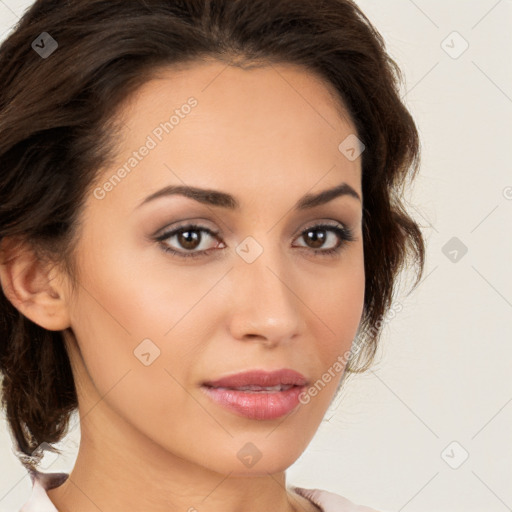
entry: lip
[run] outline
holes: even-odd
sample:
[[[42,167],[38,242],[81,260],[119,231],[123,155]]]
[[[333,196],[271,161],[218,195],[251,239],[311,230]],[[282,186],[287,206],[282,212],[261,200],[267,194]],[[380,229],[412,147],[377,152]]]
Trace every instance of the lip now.
[[[257,370],[252,370],[222,377],[214,381],[205,382],[204,385],[212,387],[237,388],[250,385],[268,387],[279,385],[286,385],[303,386],[307,384],[307,380],[305,376],[294,370],[287,368],[273,371]]]
[[[290,369],[282,369],[274,371],[253,370],[223,377],[214,381],[204,382],[201,387],[202,391],[217,404],[238,415],[257,420],[270,420],[278,418],[291,412],[299,405],[299,397],[308,383],[307,379],[300,373]],[[267,390],[261,388],[271,388],[277,386],[283,386],[282,390],[271,389]],[[238,389],[251,386],[256,389]]]

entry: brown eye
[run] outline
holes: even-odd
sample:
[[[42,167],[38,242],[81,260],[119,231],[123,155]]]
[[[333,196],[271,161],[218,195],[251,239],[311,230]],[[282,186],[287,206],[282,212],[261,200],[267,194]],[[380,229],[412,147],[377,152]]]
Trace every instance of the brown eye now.
[[[200,231],[186,230],[188,231],[180,231],[177,235],[177,240],[180,246],[188,250],[192,250],[197,248],[201,241],[201,236]]]
[[[185,225],[164,233],[156,238],[164,251],[180,257],[193,257],[206,256],[211,250],[221,248],[222,243],[218,237],[219,233],[215,232],[204,226],[196,225]],[[335,255],[340,252],[347,242],[355,240],[351,230],[345,226],[320,224],[306,228],[297,239],[302,239],[306,245],[299,244],[298,248],[308,249],[316,255],[322,256]],[[215,241],[209,243],[210,239]]]
[[[188,257],[192,257],[205,255],[210,250],[219,247],[220,243],[217,233],[204,226],[194,225],[186,225],[166,232],[156,238],[161,244],[163,250],[179,256]],[[214,243],[208,241],[211,239],[214,240]],[[169,242],[175,239],[172,244]]]
[[[309,229],[304,236],[308,243],[310,247],[315,248],[321,248],[325,242],[327,238],[327,230],[323,229]]]
[[[299,247],[311,249],[315,254],[328,256],[337,254],[345,247],[346,243],[355,240],[353,233],[349,228],[341,225],[336,225],[320,224],[308,228],[302,232],[298,239],[303,239],[307,245],[300,245]]]

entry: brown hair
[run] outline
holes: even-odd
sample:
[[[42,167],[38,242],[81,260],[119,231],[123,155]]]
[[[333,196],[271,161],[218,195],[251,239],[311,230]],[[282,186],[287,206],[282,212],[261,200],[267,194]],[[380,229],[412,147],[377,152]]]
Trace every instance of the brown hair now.
[[[361,350],[348,363],[346,372],[365,372],[373,361],[381,331],[380,321],[391,306],[398,274],[410,260],[418,265],[416,287],[424,268],[424,242],[420,229],[404,209],[401,197],[407,177],[412,179],[419,167],[419,138],[415,123],[400,97],[401,71],[386,51],[384,40],[352,0],[38,0],[24,15],[13,32],[0,46],[0,243],[5,236],[29,241],[36,254],[62,264],[76,281],[78,269],[73,266],[73,252],[86,193],[115,150],[113,116],[121,104],[159,68],[193,62],[208,56],[241,67],[257,63],[293,63],[317,74],[336,91],[366,148],[362,154],[363,236],[366,275],[364,307],[359,340]],[[71,414],[77,407],[77,395],[61,332],[45,330],[22,315],[6,298],[0,289],[0,372],[3,376],[2,404],[19,451],[30,456],[41,443],[56,443],[65,435]],[[43,59],[31,44],[45,31],[59,44],[57,50]]]

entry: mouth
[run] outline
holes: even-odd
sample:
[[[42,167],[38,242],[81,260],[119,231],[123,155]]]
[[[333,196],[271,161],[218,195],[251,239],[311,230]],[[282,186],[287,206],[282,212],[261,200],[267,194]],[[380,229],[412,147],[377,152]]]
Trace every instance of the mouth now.
[[[255,389],[256,391],[264,389],[276,388],[279,386],[303,386],[307,384],[307,379],[300,373],[294,370],[287,368],[273,371],[257,370],[251,370],[225,376],[213,381],[208,381],[203,383],[204,385],[216,388],[222,387],[232,389],[238,389],[247,388],[247,390]]]
[[[293,370],[285,369],[271,372],[256,370],[232,375],[208,382],[204,382],[201,387],[204,393],[216,404],[239,416],[257,420],[273,420],[290,413],[299,406],[299,396],[308,383],[303,375]]]
[[[285,391],[296,386],[293,385],[284,385],[268,386],[266,387],[253,385],[249,386],[234,387],[212,386],[205,383],[205,386],[213,389],[230,390],[241,391],[249,393],[261,393],[263,392],[268,393],[272,393]]]

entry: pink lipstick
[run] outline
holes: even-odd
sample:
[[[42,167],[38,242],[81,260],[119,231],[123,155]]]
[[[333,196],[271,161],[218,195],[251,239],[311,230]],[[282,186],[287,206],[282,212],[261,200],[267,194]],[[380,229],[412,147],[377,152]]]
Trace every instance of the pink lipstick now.
[[[307,380],[303,375],[291,369],[284,369],[275,371],[254,370],[223,377],[214,381],[204,382],[201,388],[214,402],[240,415],[251,419],[264,420],[276,419],[289,413],[299,405],[299,395],[306,388]]]

